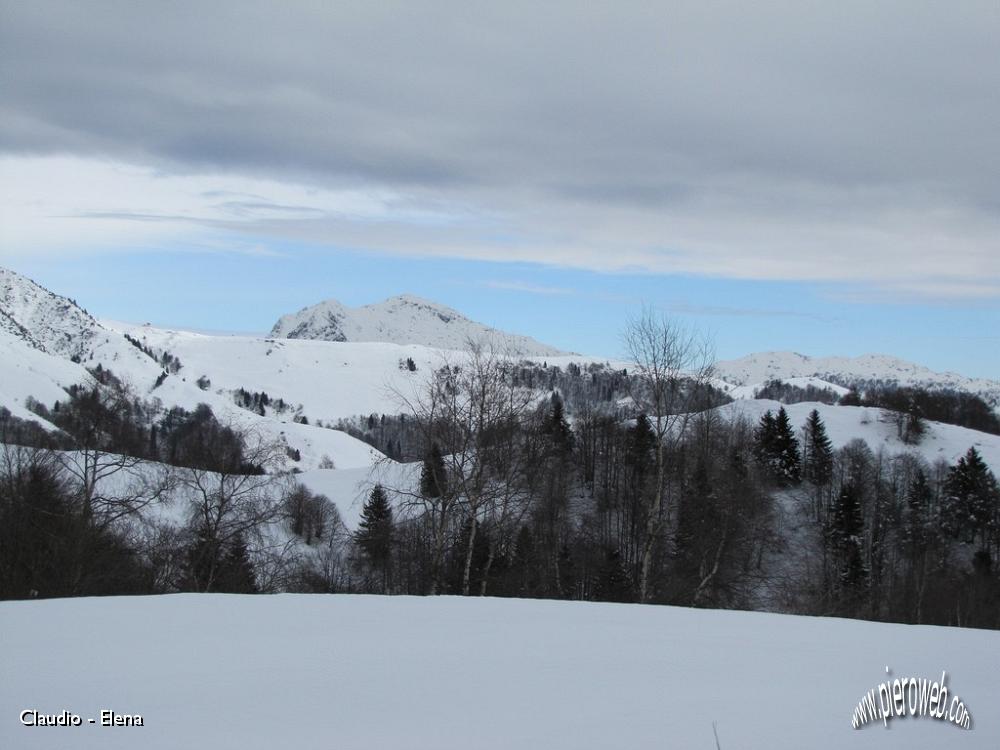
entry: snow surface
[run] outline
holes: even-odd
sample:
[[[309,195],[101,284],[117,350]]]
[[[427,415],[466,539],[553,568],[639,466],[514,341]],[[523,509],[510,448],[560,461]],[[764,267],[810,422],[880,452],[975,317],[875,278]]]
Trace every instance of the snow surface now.
[[[713,720],[722,748],[811,749],[996,748],[1000,743],[1000,632],[670,607],[529,600],[302,595],[250,596],[181,594],[156,597],[93,598],[0,603],[0,746],[14,748],[240,748],[244,750],[284,748],[483,749],[714,748]],[[888,665],[895,677],[939,678],[946,669],[948,689],[962,698],[974,719],[971,732],[927,718],[909,718],[853,730],[850,721],[857,701],[885,678]],[[64,708],[85,718],[79,728],[26,728],[17,719],[25,707],[56,714]],[[143,728],[103,728],[85,723],[104,709],[143,715]]]
[[[502,332],[471,320],[449,307],[411,295],[400,295],[378,303],[350,309],[336,300],[327,300],[280,318],[271,331],[271,336],[298,339],[313,339],[337,342],[386,342],[400,344],[417,344],[451,350],[465,349],[467,341],[494,338],[509,347],[512,353],[524,356],[559,355],[560,350],[525,336]]]

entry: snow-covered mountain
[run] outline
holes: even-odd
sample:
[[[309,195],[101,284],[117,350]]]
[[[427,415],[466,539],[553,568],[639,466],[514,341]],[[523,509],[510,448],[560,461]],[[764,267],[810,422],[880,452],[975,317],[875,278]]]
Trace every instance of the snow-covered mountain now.
[[[463,356],[444,349],[461,346],[469,320],[447,333],[445,347],[385,342],[355,342],[206,334],[97,320],[73,303],[8,270],[0,270],[0,405],[21,418],[43,421],[25,407],[29,396],[49,405],[65,397],[66,386],[93,381],[88,370],[100,364],[128,382],[139,396],[190,410],[206,402],[220,418],[251,427],[284,442],[302,455],[297,467],[308,472],[330,458],[339,469],[366,468],[382,456],[346,433],[328,428],[342,418],[401,412],[400,395],[412,395],[445,360]],[[878,380],[949,386],[1000,397],[1000,383],[939,373],[889,357],[812,359],[794,354],[759,354],[720,364],[718,384],[740,401],[737,410],[756,420],[765,408],[777,408],[776,402],[753,400],[756,386],[775,376],[797,385],[823,387],[827,381]],[[853,407],[819,406],[838,446],[860,436],[875,449],[908,450],[873,410],[866,420]],[[941,458],[952,462],[972,445],[978,446],[991,466],[1000,466],[1000,437],[930,422],[928,435],[917,450],[931,461]],[[263,415],[238,406],[233,396],[240,390],[265,393],[290,405],[285,412],[268,407]],[[585,365],[602,360],[587,357],[542,355],[551,366]],[[392,307],[391,302],[369,307],[368,323],[402,313],[377,314],[379,307]],[[788,407],[797,425],[813,405]],[[163,355],[181,365],[164,379]],[[415,326],[427,316],[415,313]],[[426,303],[434,310],[448,310]]]
[[[220,379],[231,387],[211,387],[197,382],[201,376],[215,377],[216,369],[188,367],[177,353],[166,348],[173,340],[169,334],[145,336],[146,326],[124,327],[101,323],[71,300],[55,294],[17,273],[0,268],[0,406],[9,409],[15,417],[32,420],[51,430],[53,426],[26,408],[29,397],[49,406],[66,398],[66,388],[75,384],[90,385],[95,381],[89,370],[102,366],[130,385],[139,397],[158,400],[164,408],[177,406],[190,410],[205,402],[220,418],[281,442],[302,454],[297,469],[310,470],[331,459],[338,468],[365,468],[382,459],[381,454],[346,433],[295,422],[295,410],[281,415],[271,412],[261,415],[240,407],[234,402],[233,391],[240,387],[259,391],[252,362],[238,357],[219,367]],[[261,339],[248,338],[245,347],[249,359],[268,364],[270,344]],[[168,375],[164,368],[162,355],[170,357],[176,366]],[[209,344],[209,349],[229,356],[233,350]],[[303,380],[315,380],[317,369],[302,373]],[[229,337],[217,337],[216,342],[229,342]]]
[[[280,318],[270,332],[273,337],[341,342],[383,342],[399,344],[416,344],[450,350],[463,349],[468,341],[493,337],[516,354],[526,356],[555,356],[563,353],[557,349],[526,336],[503,332],[471,320],[452,308],[411,295],[400,295],[378,303],[352,308],[346,306],[335,300],[327,300]]]
[[[1000,405],[1000,382],[982,378],[971,378],[952,372],[937,372],[926,367],[888,355],[870,354],[854,357],[811,357],[793,352],[764,352],[717,363],[715,375],[734,386],[755,386],[773,379],[780,379],[788,382],[795,378],[813,378],[812,384],[821,387],[820,381],[838,384],[881,382],[887,384],[907,385],[928,388],[949,388],[965,391],[979,395],[996,408]]]
[[[22,340],[35,348],[60,356],[81,359],[88,354],[91,346],[102,332],[102,327],[92,316],[71,300],[53,293],[27,278],[0,266],[0,329]]]

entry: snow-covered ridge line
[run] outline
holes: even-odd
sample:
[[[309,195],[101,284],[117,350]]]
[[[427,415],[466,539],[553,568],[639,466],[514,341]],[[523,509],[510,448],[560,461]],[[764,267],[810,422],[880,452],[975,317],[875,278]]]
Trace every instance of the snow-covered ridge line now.
[[[411,295],[399,295],[378,303],[352,308],[332,299],[305,308],[293,314],[282,316],[272,328],[271,335],[279,338],[310,339],[338,342],[383,342],[401,344],[417,344],[451,350],[463,349],[469,339],[493,338],[509,348],[515,354],[523,356],[556,356],[564,352],[526,336],[504,332],[471,320],[452,308]]]
[[[972,378],[951,372],[940,372],[890,355],[870,354],[854,357],[812,357],[793,352],[763,352],[717,363],[715,375],[736,386],[759,385],[774,379],[788,381],[793,378],[813,378],[842,385],[852,382],[875,382],[931,388],[951,388],[979,395],[994,407],[1000,406],[1000,381],[983,378]]]
[[[80,359],[87,355],[94,340],[103,330],[99,323],[87,312],[70,299],[57,295],[32,281],[8,269],[0,267],[0,328],[21,339],[30,345],[56,355]]]

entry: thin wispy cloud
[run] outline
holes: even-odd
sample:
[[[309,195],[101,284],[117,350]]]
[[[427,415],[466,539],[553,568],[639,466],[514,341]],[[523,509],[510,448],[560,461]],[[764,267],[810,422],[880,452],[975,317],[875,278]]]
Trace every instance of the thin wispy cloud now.
[[[481,285],[489,288],[510,291],[521,292],[530,294],[550,296],[558,296],[578,294],[577,290],[568,288],[540,285],[529,282],[521,281],[511,281],[489,280],[481,282]]]
[[[686,315],[701,316],[785,318],[798,318],[826,322],[834,322],[835,318],[800,311],[776,309],[730,307],[715,305],[702,305],[683,303],[672,303],[660,306],[668,312]]]

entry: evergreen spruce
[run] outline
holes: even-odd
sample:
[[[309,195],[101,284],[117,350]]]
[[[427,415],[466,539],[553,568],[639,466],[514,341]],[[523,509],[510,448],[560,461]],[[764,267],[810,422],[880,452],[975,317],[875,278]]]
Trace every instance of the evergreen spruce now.
[[[441,497],[447,493],[447,477],[442,453],[437,443],[433,443],[428,453],[424,459],[420,477],[420,490],[422,495],[427,498],[436,498]]]
[[[795,436],[786,410],[781,406],[775,419],[774,452],[774,459],[777,471],[777,479],[784,484],[794,484],[800,482],[801,468],[801,459],[798,441]]]
[[[656,441],[656,436],[648,417],[644,414],[640,414],[636,421],[636,425],[630,430],[629,451],[629,460],[636,473],[641,476],[645,475],[651,467]]]
[[[756,461],[770,473],[770,464],[774,453],[775,433],[775,420],[772,411],[768,410],[762,416],[753,434],[753,453]]]
[[[557,453],[563,454],[571,452],[573,446],[573,435],[571,427],[565,417],[565,412],[562,398],[557,393],[553,393],[551,399],[551,407],[543,425],[543,432],[549,436]]]
[[[213,590],[229,593],[258,593],[258,590],[254,568],[249,555],[249,551],[242,535],[237,535],[235,539],[230,543],[221,564],[217,582]]]
[[[833,464],[833,454],[832,445],[827,435],[825,426],[817,409],[810,412],[805,425],[805,432],[803,450],[803,478],[815,486],[826,486],[832,478]]]
[[[863,586],[867,578],[867,573],[863,561],[861,536],[864,530],[864,522],[861,503],[861,494],[859,489],[852,481],[844,484],[834,503],[829,519],[827,538],[835,558],[838,562],[838,580],[841,590],[856,591]]]
[[[598,579],[595,583],[595,598],[600,601],[625,603],[635,601],[634,587],[623,565],[620,553],[615,549],[608,549],[605,553],[604,563],[599,572]]]
[[[946,515],[946,525],[950,532],[970,543],[979,537],[982,549],[986,549],[991,543],[996,544],[1000,531],[1000,490],[995,476],[986,465],[975,447],[971,447],[968,451],[949,472],[944,489],[944,503]]]
[[[798,441],[795,436],[786,410],[782,406],[775,417],[769,410],[762,417],[760,423],[754,434],[754,455],[771,479],[782,485],[795,484],[800,481],[801,463]]]
[[[380,484],[376,484],[363,508],[355,540],[364,554],[375,568],[387,575],[387,570],[391,556],[394,526],[392,509],[385,491]]]
[[[902,537],[904,551],[911,559],[917,557],[925,550],[933,535],[935,526],[932,514],[933,491],[922,468],[918,470],[906,496],[906,504]]]
[[[258,592],[254,570],[244,538],[239,534],[227,544],[220,543],[207,527],[201,526],[196,532],[194,542],[188,547],[181,586],[185,590],[200,592],[239,593],[254,593]]]

